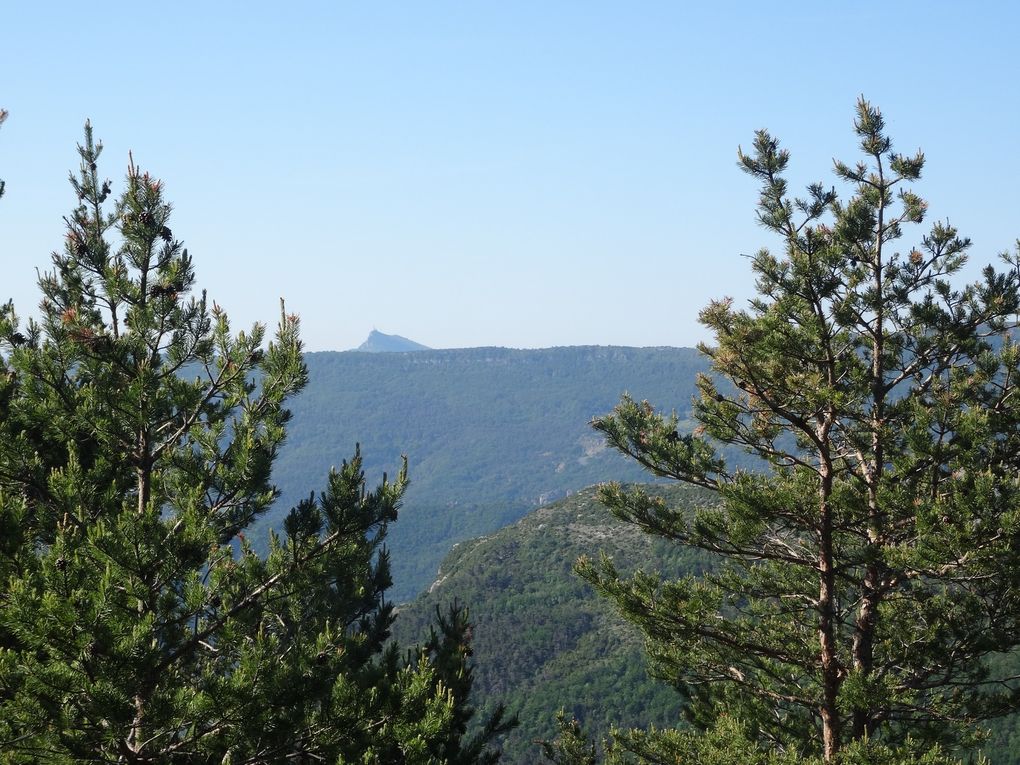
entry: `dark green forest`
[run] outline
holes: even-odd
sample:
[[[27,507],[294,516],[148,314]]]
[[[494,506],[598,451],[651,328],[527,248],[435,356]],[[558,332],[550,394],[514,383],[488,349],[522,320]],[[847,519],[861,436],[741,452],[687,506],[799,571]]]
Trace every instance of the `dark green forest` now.
[[[674,577],[699,572],[711,564],[710,556],[694,554],[648,536],[606,514],[590,488],[528,514],[525,518],[486,537],[459,544],[444,560],[436,584],[412,602],[400,607],[394,635],[403,643],[413,643],[426,633],[437,609],[454,600],[469,605],[476,665],[474,695],[480,705],[499,699],[520,716],[521,726],[507,737],[504,751],[507,762],[533,762],[537,754],[534,740],[555,738],[555,715],[562,707],[592,731],[607,735],[610,725],[635,726],[649,723],[666,727],[679,723],[676,692],[648,677],[639,635],[571,571],[580,555],[610,554],[622,570],[646,569]],[[705,492],[659,486],[656,490],[673,501],[693,507],[711,500]]]
[[[276,474],[282,497],[260,521],[260,528],[279,524],[282,516],[332,465],[338,465],[360,441],[367,471],[379,474],[408,456],[411,477],[401,514],[388,539],[395,584],[390,596],[398,602],[410,599],[433,581],[440,562],[454,543],[493,532],[543,504],[605,479],[638,480],[642,470],[608,449],[587,424],[593,417],[612,408],[623,390],[641,398],[675,401],[681,417],[686,417],[697,373],[708,368],[694,349],[660,348],[576,347],[533,350],[494,348],[419,351],[411,353],[308,353],[309,385],[290,405],[293,415],[288,436],[278,456]]]
[[[414,643],[426,634],[437,610],[454,601],[468,604],[473,628],[473,659],[476,665],[474,699],[483,708],[499,700],[520,717],[520,727],[508,734],[503,745],[505,762],[529,764],[539,756],[536,740],[552,740],[557,735],[556,712],[564,710],[595,738],[608,736],[613,726],[625,728],[652,725],[669,728],[688,724],[679,713],[680,695],[669,683],[652,677],[639,631],[625,621],[572,572],[578,557],[608,554],[623,574],[639,569],[673,578],[704,573],[719,562],[719,557],[680,548],[649,536],[605,513],[593,487],[529,513],[525,518],[488,536],[460,544],[444,559],[435,586],[400,608],[393,635],[402,643]],[[1015,716],[989,724],[990,737],[981,749],[992,765],[1020,764],[1020,720]],[[658,484],[646,488],[651,494],[666,498],[672,505],[694,510],[713,501],[705,491]],[[1020,670],[1018,659],[1005,659],[1008,673]]]
[[[397,461],[388,479],[369,483],[357,448],[311,484],[318,491],[292,506],[258,554],[245,534],[278,496],[271,473],[291,415],[285,405],[308,383],[297,316],[281,305],[276,331],[268,337],[262,324],[235,332],[224,310],[196,289],[193,261],[171,228],[171,209],[159,180],[132,163],[119,196],[99,171],[102,147],[86,123],[78,173],[70,178],[78,202],[67,217],[65,246],[40,276],[41,316],[22,321],[10,301],[0,308],[0,688],[0,761],[7,763],[266,763],[270,762],[485,763],[499,758],[491,740],[515,725],[496,708],[472,735],[470,628],[461,609],[445,610],[419,645],[406,651],[387,645],[395,612],[385,596],[391,580],[383,544],[407,484],[406,464]]]
[[[1020,694],[1020,243],[970,284],[961,277],[972,243],[947,221],[927,221],[927,203],[915,191],[926,157],[894,151],[881,112],[861,97],[853,121],[861,159],[832,165],[838,188],[820,181],[793,197],[785,178],[791,154],[765,129],[738,156],[740,168],[760,187],[756,216],[775,244],[749,257],[758,295],[744,307],[725,297],[709,301],[698,317],[714,338],[697,349],[586,347],[526,351],[492,348],[405,351],[304,354],[298,314],[281,299],[274,332],[261,323],[239,330],[200,284],[160,181],[131,160],[120,185],[101,174],[102,145],[86,122],[63,246],[39,274],[39,315],[7,302],[0,310],[0,763],[480,763],[545,761],[559,765],[665,763],[775,765],[936,765],[1014,762]]]

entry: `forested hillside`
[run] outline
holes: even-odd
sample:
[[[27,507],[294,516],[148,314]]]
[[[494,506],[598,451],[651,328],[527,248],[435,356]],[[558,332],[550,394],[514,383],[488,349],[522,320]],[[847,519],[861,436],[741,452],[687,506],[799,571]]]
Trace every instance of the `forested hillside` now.
[[[392,595],[397,602],[410,599],[433,580],[439,563],[455,542],[487,534],[522,517],[529,510],[605,479],[636,480],[642,471],[608,450],[588,425],[592,417],[610,410],[625,390],[638,399],[674,402],[681,420],[686,419],[697,373],[708,368],[695,349],[674,348],[571,347],[534,350],[487,348],[386,353],[330,352],[306,354],[310,384],[292,403],[293,416],[275,474],[283,495],[261,524],[279,526],[287,510],[360,443],[369,475],[397,468],[402,454],[409,455],[410,484],[400,516],[389,537],[395,583]]]
[[[507,763],[531,763],[540,757],[533,740],[555,736],[555,713],[562,707],[596,733],[607,733],[610,725],[635,726],[651,723],[666,727],[678,723],[679,696],[669,687],[647,677],[640,635],[571,571],[578,556],[607,553],[624,572],[640,568],[673,576],[701,571],[711,562],[708,556],[681,549],[652,538],[613,518],[595,498],[593,489],[588,489],[539,509],[489,537],[462,543],[444,560],[437,582],[414,601],[400,609],[395,625],[397,639],[406,644],[422,641],[435,617],[435,609],[455,600],[467,604],[474,627],[475,699],[483,708],[499,700],[520,716],[521,726],[510,734],[505,749]],[[656,487],[675,504],[694,506],[711,500],[707,492],[673,487]]]
[[[650,678],[641,635],[571,570],[578,557],[607,554],[623,574],[639,569],[672,578],[700,574],[718,561],[705,553],[677,547],[617,520],[596,498],[594,487],[533,511],[518,522],[491,535],[461,543],[443,560],[437,580],[412,602],[400,607],[393,634],[403,646],[424,641],[439,609],[455,601],[467,605],[473,625],[474,703],[488,713],[500,702],[519,715],[521,726],[509,734],[504,743],[504,762],[524,765],[540,759],[536,740],[548,740],[556,735],[555,714],[561,709],[581,722],[588,733],[601,738],[611,727],[674,726],[680,723],[680,696],[669,684]],[[1017,765],[1020,761],[1018,719],[1014,716],[989,723],[991,735],[984,749],[990,765]],[[692,509],[716,500],[706,491],[675,486],[646,487],[653,495],[665,497],[672,506]]]

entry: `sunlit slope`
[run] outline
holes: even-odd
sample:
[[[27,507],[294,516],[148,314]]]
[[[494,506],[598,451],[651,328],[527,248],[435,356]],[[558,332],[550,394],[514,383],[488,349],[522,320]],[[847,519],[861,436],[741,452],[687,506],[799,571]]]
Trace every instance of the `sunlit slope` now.
[[[687,416],[697,373],[708,367],[694,349],[598,347],[591,346],[528,350],[486,348],[385,353],[336,352],[307,354],[311,383],[292,403],[293,421],[274,476],[284,495],[263,523],[278,524],[284,512],[298,499],[323,486],[329,466],[340,464],[360,441],[369,479],[398,468],[402,454],[409,456],[411,483],[399,522],[393,527],[389,543],[396,582],[394,600],[408,599],[432,581],[440,561],[455,542],[490,532],[518,519],[535,507],[597,482],[610,479],[642,480],[642,471],[608,450],[587,425],[593,416],[609,411],[623,392],[677,409],[682,420]]]

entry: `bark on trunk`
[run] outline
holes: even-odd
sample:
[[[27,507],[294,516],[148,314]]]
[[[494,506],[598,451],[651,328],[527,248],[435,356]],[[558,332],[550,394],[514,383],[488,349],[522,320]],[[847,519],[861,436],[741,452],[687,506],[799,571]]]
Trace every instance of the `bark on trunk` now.
[[[839,752],[841,723],[837,703],[841,676],[835,637],[835,611],[836,597],[833,558],[833,538],[832,511],[829,500],[832,488],[831,470],[823,463],[819,493],[820,498],[819,553],[819,633],[823,699],[820,712],[823,736],[823,758],[825,762],[833,762]]]

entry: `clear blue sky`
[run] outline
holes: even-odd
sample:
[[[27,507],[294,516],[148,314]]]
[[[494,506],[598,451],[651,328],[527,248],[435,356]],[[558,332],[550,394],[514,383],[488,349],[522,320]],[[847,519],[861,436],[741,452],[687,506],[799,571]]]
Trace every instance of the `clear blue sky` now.
[[[753,288],[744,254],[771,242],[754,221],[755,184],[735,166],[735,152],[760,127],[768,127],[793,152],[792,182],[831,181],[831,158],[856,159],[851,123],[854,100],[862,93],[883,109],[899,150],[925,149],[929,166],[919,189],[935,218],[948,218],[975,241],[971,262],[984,265],[1020,237],[1020,45],[1020,15],[1012,3],[904,2],[811,3],[543,2],[7,3],[0,13],[0,105],[12,113],[0,134],[0,174],[9,189],[0,205],[0,301],[11,297],[24,315],[36,309],[35,272],[62,243],[62,217],[75,203],[66,179],[86,117],[106,144],[104,173],[120,184],[130,148],[139,164],[163,179],[176,212],[172,227],[195,258],[199,281],[240,326],[276,317],[278,296],[302,316],[308,349],[345,349],[359,344],[373,326],[436,347],[491,345],[522,347],[583,344],[690,345],[707,338],[695,317],[707,300],[727,294],[744,301]]]

